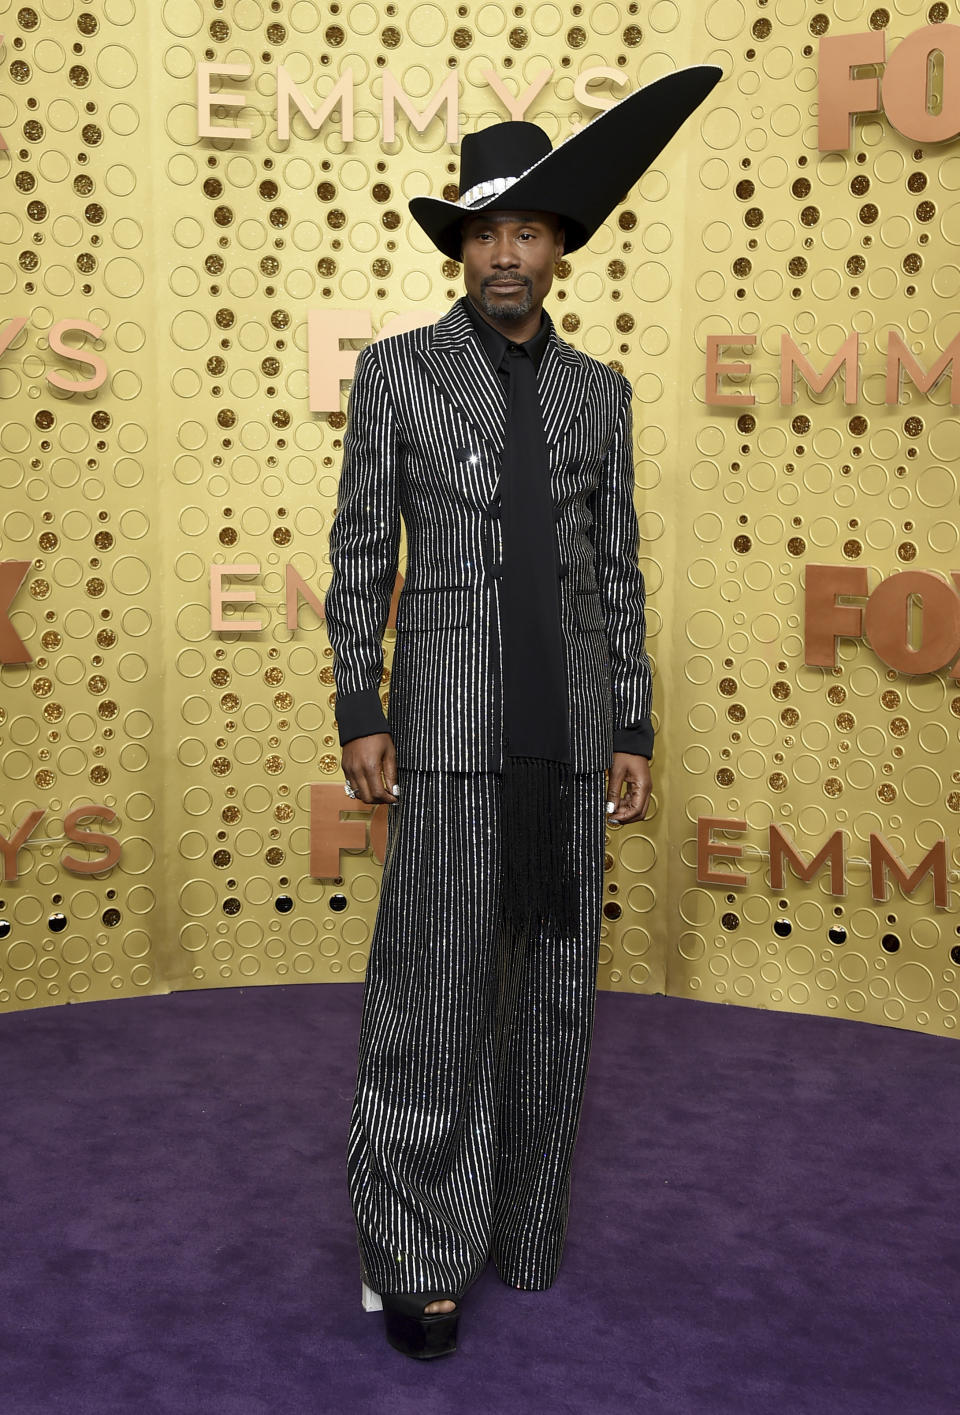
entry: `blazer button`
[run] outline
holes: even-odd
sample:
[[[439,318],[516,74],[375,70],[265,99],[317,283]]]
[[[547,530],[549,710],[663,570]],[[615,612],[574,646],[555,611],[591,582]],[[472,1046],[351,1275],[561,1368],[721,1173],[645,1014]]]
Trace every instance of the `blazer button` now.
[[[489,503],[487,510],[490,516],[495,519],[499,518],[501,514],[501,509],[500,498],[498,497]]]
[[[489,574],[493,578],[498,579],[502,579],[502,566],[494,566],[490,568]]]
[[[558,577],[563,578],[566,576],[568,568],[567,564],[561,563],[558,570]]]

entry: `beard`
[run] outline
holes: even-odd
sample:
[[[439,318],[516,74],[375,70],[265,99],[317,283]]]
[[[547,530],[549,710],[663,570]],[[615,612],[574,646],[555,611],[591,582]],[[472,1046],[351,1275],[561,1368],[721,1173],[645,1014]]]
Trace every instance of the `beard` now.
[[[495,291],[497,281],[489,279],[482,281],[480,295],[481,308],[489,318],[504,321],[521,320],[531,313],[533,306],[532,282],[529,277],[518,275],[510,279],[525,286],[525,292],[521,295],[508,297],[504,296],[491,298],[488,288]]]

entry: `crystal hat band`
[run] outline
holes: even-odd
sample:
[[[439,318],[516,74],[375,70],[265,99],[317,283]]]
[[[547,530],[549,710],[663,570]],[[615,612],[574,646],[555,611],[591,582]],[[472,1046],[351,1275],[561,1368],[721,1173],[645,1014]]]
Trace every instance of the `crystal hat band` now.
[[[481,182],[470,189],[459,198],[456,204],[462,207],[471,207],[477,205],[486,197],[499,195],[520,180],[524,173],[520,173],[516,176],[500,177]]]
[[[460,226],[467,212],[502,210],[546,211],[557,215],[564,227],[566,254],[585,244],[722,77],[722,70],[716,65],[694,65],[662,77],[608,107],[553,148],[546,132],[533,122],[510,120],[464,136],[461,144],[460,195],[457,201],[417,195],[408,202],[410,213],[442,253],[455,261],[461,258]]]

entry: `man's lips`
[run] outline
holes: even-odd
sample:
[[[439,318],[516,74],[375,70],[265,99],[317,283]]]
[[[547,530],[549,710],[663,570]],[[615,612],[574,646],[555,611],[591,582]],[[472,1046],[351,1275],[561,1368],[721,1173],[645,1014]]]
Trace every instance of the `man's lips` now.
[[[486,289],[503,289],[505,290],[526,288],[525,283],[520,281],[491,281],[487,283]]]

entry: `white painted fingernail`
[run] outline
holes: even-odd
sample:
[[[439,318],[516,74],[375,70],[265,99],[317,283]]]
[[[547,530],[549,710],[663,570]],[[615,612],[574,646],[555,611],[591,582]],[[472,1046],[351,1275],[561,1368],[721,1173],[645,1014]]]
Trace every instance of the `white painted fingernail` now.
[[[606,810],[608,814],[612,813],[615,809],[615,803],[611,801],[607,801],[606,806]]]
[[[392,788],[392,792],[395,796],[399,794],[399,785],[395,784]]]

